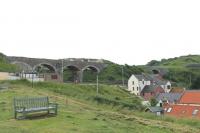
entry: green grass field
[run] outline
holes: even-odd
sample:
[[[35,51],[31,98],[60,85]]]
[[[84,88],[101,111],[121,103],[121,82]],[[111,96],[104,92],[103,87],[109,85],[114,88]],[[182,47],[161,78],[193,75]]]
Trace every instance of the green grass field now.
[[[200,130],[200,122],[196,120],[192,120],[169,118],[170,117],[163,118],[159,118],[153,115],[140,112],[142,109],[141,105],[138,105],[140,101],[139,99],[127,93],[126,91],[122,90],[117,86],[100,85],[99,91],[100,99],[95,100],[96,94],[96,89],[95,85],[90,85],[64,84],[44,83],[40,83],[34,84],[34,88],[31,88],[31,84],[27,82],[23,81],[14,81],[9,83],[9,89],[0,90],[0,133],[170,133],[174,132],[181,133],[198,133]],[[30,117],[25,120],[17,120],[13,119],[12,99],[17,96],[17,97],[24,96],[49,96],[51,101],[59,104],[59,110],[57,116],[48,116],[40,114],[37,114],[37,117]]]

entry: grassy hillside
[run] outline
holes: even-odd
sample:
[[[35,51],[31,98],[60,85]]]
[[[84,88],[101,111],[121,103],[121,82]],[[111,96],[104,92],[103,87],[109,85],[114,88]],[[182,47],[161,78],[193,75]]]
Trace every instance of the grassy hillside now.
[[[166,76],[165,74],[165,78],[170,80],[174,82],[179,86],[183,86],[192,89],[200,89],[200,82],[199,84],[200,76],[200,67],[195,67],[198,66],[200,63],[200,55],[187,55],[189,56],[184,56],[167,59],[163,59],[160,61],[153,60],[148,63],[147,66],[152,66],[160,68],[164,68],[169,70],[169,74],[168,72]],[[194,67],[187,67],[189,66],[196,66]],[[195,64],[197,65],[192,65]]]
[[[90,102],[90,101],[103,104],[115,106],[119,106],[121,108],[126,108],[133,109],[142,110],[143,108],[141,104],[141,100],[135,96],[130,94],[130,93],[125,90],[121,89],[119,86],[115,85],[106,85],[100,84],[98,88],[98,93],[97,95],[96,89],[96,85],[92,84],[79,84],[67,83],[69,84],[54,83],[48,82],[50,83],[44,82],[37,82],[39,83],[34,83],[34,88],[41,88],[42,90],[46,90],[51,91],[56,93],[66,95],[64,96],[76,98]],[[31,83],[25,80],[21,80],[19,81],[11,81],[11,83],[16,84],[21,84],[29,86],[32,86]]]
[[[126,84],[127,82],[129,77],[133,74],[140,74],[145,71],[142,68],[135,66],[124,65],[124,66],[117,64],[112,63],[107,61],[106,68],[105,68],[98,74],[99,78],[99,82],[109,84],[122,84],[122,66],[123,68],[123,77]],[[83,82],[89,82],[93,83],[96,82],[96,77],[97,73],[95,71],[91,70],[85,70],[83,74]],[[75,72],[73,72],[70,70],[65,70],[64,73],[64,80],[65,82],[70,81],[74,81],[74,76]]]
[[[115,63],[110,63],[99,75],[99,77],[100,81],[107,82],[115,83],[120,84],[122,83],[122,68],[123,66],[123,75],[125,83],[127,83],[127,82],[129,78],[132,74],[140,74],[145,71],[141,68],[136,66],[131,66],[126,64],[122,66],[122,65],[114,64]]]
[[[0,53],[0,72],[14,72],[18,69],[17,68],[15,65],[11,64],[8,63],[6,59],[6,56],[4,54]]]
[[[200,55],[187,55],[189,56],[184,56],[167,59],[163,59],[160,61],[153,60],[149,62],[146,66],[133,66],[125,65],[123,66],[124,74],[124,80],[126,84],[128,79],[132,74],[140,74],[144,72],[146,72],[145,67],[151,66],[155,67],[162,68],[169,70],[169,73],[166,74],[164,78],[169,80],[175,83],[174,85],[177,86],[181,86],[192,89],[199,89],[200,87],[200,83],[198,82],[200,79],[200,67],[196,67],[197,66],[200,66]],[[115,64],[111,62],[107,61],[106,61],[108,65],[99,75],[99,81],[103,83],[108,83],[121,84],[122,82],[122,65]],[[95,82],[96,78],[96,74],[89,71],[84,73],[84,80],[82,81],[89,82]],[[187,67],[189,66],[196,66],[195,67]]]
[[[125,83],[126,84],[129,78],[132,74],[140,74],[145,71],[141,68],[136,66],[131,66],[126,64],[122,66],[123,65],[121,65],[109,62],[107,65],[107,67],[100,72],[99,75],[99,81],[102,83],[118,84],[122,84],[122,68],[123,66],[123,76]],[[95,73],[91,71],[85,71],[83,75],[84,75],[84,77],[83,81],[88,82],[95,82],[96,80],[96,73]]]
[[[160,61],[153,60],[148,63],[147,65],[154,66],[163,66],[167,67],[165,66],[171,67],[169,66],[174,67],[184,67],[190,64],[199,64],[200,62],[200,55],[189,55],[187,56],[183,56],[172,58],[167,59],[163,59]]]
[[[34,84],[34,88],[31,88],[31,84],[27,82],[21,81],[13,81],[11,82],[6,82],[6,84],[10,84],[9,88],[0,91],[0,133],[65,133],[67,132],[74,133],[127,133],[131,132],[138,133],[173,133],[171,132],[180,133],[198,133],[200,126],[198,120],[192,120],[178,119],[166,117],[162,117],[158,118],[153,115],[149,114],[140,113],[138,108],[131,108],[128,106],[124,106],[124,103],[131,105],[138,105],[139,99],[130,95],[116,86],[100,85],[100,95],[104,98],[110,100],[100,101],[95,99],[96,91],[95,86],[91,85],[60,84],[46,83],[40,83]],[[12,100],[16,96],[49,96],[51,101],[54,102],[59,103],[59,108],[58,115],[54,117],[37,114],[37,117],[29,117],[25,120],[17,120],[13,119]],[[117,104],[113,104],[117,101],[121,101]],[[114,103],[111,101],[115,101]]]

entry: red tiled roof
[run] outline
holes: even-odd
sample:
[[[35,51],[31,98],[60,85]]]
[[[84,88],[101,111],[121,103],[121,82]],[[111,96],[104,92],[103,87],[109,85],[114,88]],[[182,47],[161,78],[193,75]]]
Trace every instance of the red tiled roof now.
[[[200,104],[200,91],[196,90],[198,91],[185,91],[180,99],[179,103],[190,104]]]
[[[172,115],[178,117],[189,117],[200,118],[200,106],[192,105],[180,105],[176,104],[178,105],[171,105],[167,107],[163,108],[165,109],[165,114],[170,115]],[[193,115],[194,110],[198,110],[197,114],[195,115]],[[171,111],[169,112],[166,111],[170,108],[171,108]]]

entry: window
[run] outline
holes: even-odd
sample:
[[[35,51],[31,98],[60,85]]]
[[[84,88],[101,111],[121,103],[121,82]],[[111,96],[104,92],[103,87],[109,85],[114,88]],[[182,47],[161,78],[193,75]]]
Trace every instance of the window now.
[[[161,112],[156,112],[156,115],[159,116],[161,115]]]
[[[160,103],[160,107],[164,106],[162,105],[164,104]]]
[[[134,91],[134,86],[133,89]]]
[[[172,107],[168,108],[167,112],[169,112],[167,113],[171,112],[172,108],[170,108]]]
[[[134,85],[134,81],[132,81],[133,86]]]
[[[171,89],[171,86],[169,85],[167,85],[167,89]]]
[[[192,115],[196,115],[197,114],[199,110],[197,109],[195,109],[192,114]]]
[[[139,86],[138,88],[137,86],[137,92],[138,90]]]

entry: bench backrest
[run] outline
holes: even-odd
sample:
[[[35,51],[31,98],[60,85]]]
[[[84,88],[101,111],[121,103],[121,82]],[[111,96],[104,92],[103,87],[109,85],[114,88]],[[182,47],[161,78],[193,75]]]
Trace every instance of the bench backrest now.
[[[24,108],[22,107],[29,108],[35,108],[44,107],[48,107],[49,105],[49,101],[48,97],[25,97],[23,98],[14,98],[14,107]]]

